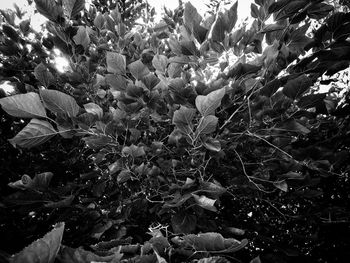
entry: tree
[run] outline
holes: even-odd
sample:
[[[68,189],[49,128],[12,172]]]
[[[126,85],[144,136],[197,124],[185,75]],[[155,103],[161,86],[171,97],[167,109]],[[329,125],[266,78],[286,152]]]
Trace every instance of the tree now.
[[[260,262],[259,255],[263,262],[291,262],[296,259],[307,260],[331,257],[336,261],[346,254],[345,245],[350,243],[346,234],[341,242],[328,240],[332,225],[346,224],[348,199],[332,200],[333,190],[328,185],[344,183],[336,188],[337,196],[347,196],[349,107],[348,103],[349,91],[339,89],[341,80],[334,76],[349,67],[348,23],[350,18],[346,10],[336,9],[326,1],[255,1],[251,7],[252,25],[237,26],[237,3],[222,4],[204,20],[190,1],[173,12],[167,11],[163,22],[147,25],[122,22],[123,7],[112,1],[107,5],[95,2],[95,7],[85,11],[84,1],[35,0],[37,10],[49,19],[46,28],[49,34],[36,33],[36,40],[29,40],[30,23],[16,25],[13,11],[3,12],[1,55],[4,78],[17,84],[19,93],[0,99],[8,125],[19,130],[8,142],[26,152],[43,151],[45,146],[52,145],[44,156],[56,156],[55,148],[69,155],[67,163],[79,167],[86,164],[84,171],[71,170],[72,176],[62,178],[44,166],[22,173],[20,179],[9,184],[14,190],[3,196],[1,208],[5,216],[2,225],[8,226],[16,212],[21,220],[31,220],[35,227],[27,232],[38,238],[54,224],[59,223],[52,231],[12,258],[20,262],[25,255],[50,254],[50,260],[69,262],[83,258],[94,261],[125,262],[127,253],[134,261],[139,260],[174,262],[211,260],[215,262],[230,261],[232,254],[245,261]],[[59,72],[50,61],[56,48],[70,61],[70,70]],[[339,246],[327,254],[314,248],[321,244],[325,250],[334,245]],[[313,20],[320,20],[320,26],[309,33]],[[329,91],[320,92],[320,85],[334,85]],[[23,75],[22,58],[28,60],[24,67],[30,71]],[[275,21],[268,25],[271,15]],[[242,250],[250,242],[250,249]],[[151,238],[145,234],[149,229]]]

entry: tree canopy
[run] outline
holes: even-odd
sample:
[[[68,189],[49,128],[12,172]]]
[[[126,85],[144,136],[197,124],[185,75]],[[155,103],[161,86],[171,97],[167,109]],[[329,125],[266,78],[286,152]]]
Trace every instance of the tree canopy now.
[[[237,22],[237,1],[212,1],[210,11],[203,17],[190,2],[182,3],[174,10],[165,9],[163,19],[158,22],[154,20],[154,9],[145,1],[102,1],[34,0],[31,5],[47,19],[40,32],[35,31],[21,9],[1,10],[0,53],[0,82],[12,85],[15,91],[10,94],[1,92],[0,223],[0,259],[12,262],[250,262],[342,262],[349,257],[350,233],[349,189],[350,125],[349,112],[350,15],[348,1],[308,0],[256,0],[251,5],[250,21]],[[57,68],[57,57],[67,62],[66,68]]]

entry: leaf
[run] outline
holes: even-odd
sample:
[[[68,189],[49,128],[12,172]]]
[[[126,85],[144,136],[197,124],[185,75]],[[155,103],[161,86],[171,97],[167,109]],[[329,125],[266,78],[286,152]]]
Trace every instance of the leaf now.
[[[222,186],[220,183],[216,182],[211,182],[204,181],[200,182],[200,183],[202,191],[206,192],[209,195],[213,197],[217,198],[223,194],[227,191],[226,188],[222,187]]]
[[[210,257],[202,258],[197,261],[197,263],[227,263],[231,262],[226,259],[227,258],[221,257],[216,256],[214,257]]]
[[[122,154],[130,156],[133,158],[135,158],[143,156],[146,154],[143,146],[139,147],[140,146],[136,146],[133,144],[129,146],[125,146],[122,150]]]
[[[153,57],[152,63],[153,67],[158,71],[162,73],[165,73],[167,65],[168,65],[168,60],[166,56],[157,54]]]
[[[84,250],[84,249],[80,247],[78,248],[72,248],[65,246],[62,245],[61,249],[59,252],[58,256],[59,262],[68,263],[85,263],[90,262],[117,263],[121,262],[123,255],[120,251],[120,246],[119,248],[114,250],[108,255],[104,256],[100,256],[92,252]]]
[[[3,98],[0,99],[0,104],[5,111],[12,116],[22,118],[34,118],[38,117],[45,118],[46,116],[46,112],[44,107],[40,100],[39,94],[32,92],[24,94],[19,94]]]
[[[213,24],[209,33],[209,39],[210,39],[214,42],[223,42],[225,38],[225,30],[226,26],[224,18],[224,15],[220,12],[219,11],[216,15],[216,18]]]
[[[144,77],[143,77],[142,81],[149,90],[151,90],[157,86],[160,82],[160,79],[153,73],[151,73],[149,74]]]
[[[238,5],[238,1],[236,1],[229,9],[224,12],[225,28],[225,29],[229,34],[234,27],[236,23],[238,18],[237,11]]]
[[[62,197],[64,198],[60,200],[55,202],[51,201],[45,204],[44,203],[44,207],[54,209],[58,208],[62,208],[71,206],[72,203],[75,197],[74,195],[68,195],[70,196]]]
[[[212,115],[207,115],[209,116],[202,117],[196,130],[196,134],[200,135],[204,135],[212,133],[216,130],[218,119],[217,117]]]
[[[87,31],[87,28],[83,26],[79,26],[76,34],[73,38],[74,42],[78,45],[81,45],[85,48],[83,49],[87,49],[90,43],[90,39],[89,35]]]
[[[50,20],[55,22],[55,20],[56,22],[61,15],[62,17],[63,12],[62,7],[58,5],[56,1],[50,0],[34,0],[34,1],[36,4],[36,10],[41,14]]]
[[[261,263],[260,257],[258,256],[256,257],[249,262],[251,263]]]
[[[283,92],[286,96],[292,99],[296,99],[300,97],[303,93],[307,91],[313,83],[312,82],[305,74],[303,74],[298,77],[290,80],[284,85]]]
[[[282,86],[282,83],[280,79],[277,78],[269,82],[263,87],[261,88],[260,93],[260,94],[265,96],[270,97]]]
[[[197,96],[195,102],[196,106],[199,111],[204,117],[206,116],[215,114],[215,110],[221,105],[221,101],[225,94],[225,88],[221,88],[210,93],[205,96],[201,95]]]
[[[200,14],[199,14],[197,10],[190,2],[186,2],[185,5],[184,10],[183,21],[184,19],[184,23],[193,33],[193,28],[198,25],[199,25],[202,20],[202,18]]]
[[[203,195],[200,196],[192,193],[192,195],[196,203],[201,207],[205,209],[213,212],[217,212],[218,211],[216,207],[214,205],[216,201],[215,199],[211,199]]]
[[[204,147],[209,150],[216,152],[219,152],[221,149],[221,144],[219,140],[209,137],[208,138],[207,137],[203,143]]]
[[[113,91],[125,91],[127,86],[127,82],[125,78],[121,75],[107,74],[105,76],[106,82],[110,87]]]
[[[288,44],[287,46],[290,50],[292,52],[296,53],[297,55],[304,54],[305,52],[304,47],[312,41],[310,38],[306,36],[306,33],[310,26],[309,22],[305,24],[292,32],[290,38],[291,39]]]
[[[182,212],[177,213],[172,216],[171,221],[172,227],[175,234],[179,234],[183,233],[185,234],[193,232],[196,228],[197,223],[197,219],[196,216],[192,215],[182,211]]]
[[[84,109],[85,107],[86,112],[96,115],[100,120],[103,116],[103,110],[100,106],[96,104],[91,102],[91,103],[84,104]]]
[[[289,0],[280,0],[276,2],[275,2],[270,5],[268,9],[268,13],[271,14],[276,12],[280,10],[290,2]]]
[[[112,73],[117,74],[125,75],[126,71],[126,63],[125,56],[115,52],[107,52],[106,55],[107,70]]]
[[[47,87],[55,82],[54,76],[52,74],[43,63],[41,63],[37,65],[34,70],[34,74],[37,80],[38,80],[46,87]]]
[[[83,139],[88,147],[92,149],[99,149],[104,147],[109,144],[113,144],[114,142],[112,138],[108,136],[102,135],[92,135],[94,136],[84,137]]]
[[[10,263],[24,263],[22,262],[31,263],[54,263],[57,254],[60,248],[63,234],[64,230],[64,223],[58,223],[51,232],[47,233],[44,237],[35,241],[27,247],[20,252],[16,254],[9,259]]]
[[[264,33],[277,31],[285,29],[286,26],[278,24],[268,24],[262,27],[264,28],[261,31],[261,33]]]
[[[318,20],[323,18],[327,16],[332,10],[333,12],[334,7],[330,5],[323,3],[316,3],[318,4],[314,4],[307,10],[307,14],[310,18]]]
[[[94,20],[94,24],[96,28],[97,27],[100,30],[102,30],[104,26],[105,22],[105,19],[101,12],[97,12],[97,14]]]
[[[280,180],[282,181],[275,181],[273,184],[275,187],[283,191],[283,192],[287,192],[288,190],[288,186],[285,180]]]
[[[258,5],[256,5],[252,3],[251,4],[251,16],[254,18],[258,18],[259,16],[259,10],[257,6]]]
[[[206,232],[208,233],[203,233],[196,235],[192,234],[183,236],[181,241],[178,243],[186,248],[192,249],[196,251],[207,251],[213,253],[230,253],[235,252],[241,249],[248,243],[246,239],[242,240],[241,242],[233,238],[224,238],[221,234],[213,232]],[[177,240],[172,239],[173,242]]]
[[[9,140],[10,144],[17,145],[24,148],[29,148],[37,146],[47,141],[55,135],[57,134],[57,132],[52,126],[49,122],[36,119],[32,119],[14,138],[10,139]]]
[[[312,94],[301,97],[297,103],[297,105],[301,108],[307,109],[315,107],[319,104],[322,103],[324,103],[324,99],[325,99],[327,94],[325,93],[319,93],[317,94]]]
[[[173,116],[172,123],[176,125],[176,127],[184,133],[187,134],[191,134],[192,132],[192,121],[196,113],[196,110],[191,108],[188,108],[184,106],[181,106],[180,109],[175,111]]]
[[[134,77],[135,79],[140,80],[151,72],[149,71],[148,67],[145,64],[144,65],[140,59],[129,64],[128,67],[130,71],[130,72]]]
[[[122,170],[118,175],[117,178],[117,182],[120,184],[122,184],[126,182],[131,179],[131,172],[129,170],[125,169],[126,170]]]
[[[50,172],[43,172],[45,173],[36,174],[32,180],[27,174],[26,176],[26,174],[22,176],[20,180],[17,181],[12,183],[7,184],[12,188],[23,190],[29,189],[42,191],[47,189],[53,176],[54,175]]]
[[[79,106],[73,97],[69,95],[62,92],[56,90],[52,90],[44,89],[45,90],[40,90],[40,95],[43,101],[44,106],[51,111],[55,113],[65,113],[70,117],[76,117],[79,112],[80,108]]]
[[[310,130],[304,126],[300,124],[300,123],[293,119],[292,119],[285,121],[282,126],[278,127],[287,131],[291,131],[296,132],[303,134],[307,134],[310,133]]]
[[[75,17],[84,9],[85,5],[85,0],[64,0],[62,1],[64,14],[70,19]]]

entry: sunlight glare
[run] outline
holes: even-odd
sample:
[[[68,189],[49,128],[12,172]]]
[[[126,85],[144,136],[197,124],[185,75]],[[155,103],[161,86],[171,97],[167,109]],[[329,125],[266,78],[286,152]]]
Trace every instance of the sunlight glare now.
[[[1,89],[8,95],[13,94],[15,91],[15,86],[12,85],[10,81],[4,81],[4,82],[0,84],[0,89]]]
[[[55,67],[59,73],[64,73],[71,70],[71,68],[69,62],[65,57],[61,56],[56,56],[54,60]]]

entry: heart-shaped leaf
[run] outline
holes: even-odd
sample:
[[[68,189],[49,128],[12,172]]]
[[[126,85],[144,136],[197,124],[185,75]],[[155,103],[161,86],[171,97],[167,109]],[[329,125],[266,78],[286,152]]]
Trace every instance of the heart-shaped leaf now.
[[[34,70],[34,74],[37,80],[39,80],[43,86],[47,87],[55,82],[55,79],[51,72],[48,69],[43,63],[41,63],[37,65]]]
[[[283,89],[283,93],[288,97],[294,99],[299,98],[302,94],[308,90],[313,83],[312,82],[310,78],[309,78],[304,74],[296,78],[289,80],[285,85]]]
[[[206,116],[215,114],[215,110],[221,105],[221,101],[225,94],[225,88],[221,88],[210,93],[205,96],[201,95],[197,96],[195,102],[197,108],[202,115],[202,116]]]
[[[126,71],[126,61],[125,56],[115,52],[107,52],[106,56],[107,70],[112,73],[124,75]]]
[[[0,99],[0,104],[5,111],[12,116],[16,117],[25,118],[34,118],[38,117],[45,118],[46,116],[46,112],[44,107],[40,100],[39,94],[31,92],[24,94],[19,94],[3,98]]]
[[[165,55],[161,55],[157,54],[153,57],[152,63],[153,67],[158,71],[162,73],[166,73],[165,72],[168,62],[168,60],[166,56]]]
[[[192,121],[196,113],[196,111],[195,109],[184,107],[186,106],[181,106],[180,109],[175,111],[173,117],[172,123],[176,125],[177,128],[186,134],[190,134],[192,131]]]
[[[90,38],[86,27],[82,26],[79,26],[76,34],[73,38],[74,42],[78,45],[82,45],[86,50],[90,43]]]

